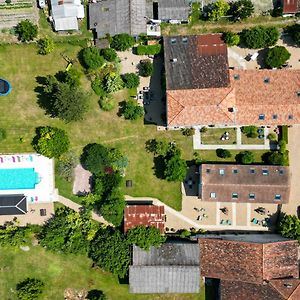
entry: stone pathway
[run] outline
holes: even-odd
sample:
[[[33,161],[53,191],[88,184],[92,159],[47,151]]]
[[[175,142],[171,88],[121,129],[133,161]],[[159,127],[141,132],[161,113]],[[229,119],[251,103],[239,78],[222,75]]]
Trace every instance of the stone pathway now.
[[[195,128],[195,133],[193,137],[193,148],[196,150],[215,150],[219,148],[230,150],[270,150],[270,143],[268,139],[267,138],[269,132],[269,128],[264,128],[264,144],[242,144],[242,135],[240,127],[236,127],[236,144],[228,144],[224,145],[216,144],[202,144],[201,139],[201,133],[199,128]],[[226,128],[224,128],[224,131],[226,131]]]

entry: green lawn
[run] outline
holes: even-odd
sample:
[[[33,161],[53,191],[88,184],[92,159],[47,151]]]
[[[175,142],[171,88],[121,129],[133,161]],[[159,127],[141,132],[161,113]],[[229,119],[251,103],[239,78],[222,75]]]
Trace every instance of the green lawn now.
[[[95,142],[104,144],[113,147],[119,147],[129,159],[129,165],[126,171],[126,179],[134,180],[132,189],[124,189],[124,193],[134,196],[145,196],[158,198],[178,210],[181,208],[181,200],[180,183],[170,183],[155,176],[153,154],[145,152],[145,144],[147,140],[155,138],[165,138],[169,140],[175,140],[182,149],[184,158],[191,159],[193,151],[192,146],[192,138],[183,136],[180,131],[157,131],[155,125],[144,125],[143,120],[131,122],[117,116],[118,109],[112,112],[104,112],[99,109],[98,98],[90,88],[90,82],[83,76],[82,83],[90,98],[90,109],[86,116],[85,120],[70,124],[66,124],[59,120],[46,116],[44,110],[37,104],[39,94],[37,90],[39,78],[66,68],[67,64],[61,54],[63,53],[71,59],[76,59],[80,47],[75,45],[59,43],[53,53],[45,56],[37,55],[37,47],[33,44],[25,45],[0,45],[0,54],[1,76],[12,83],[12,91],[10,95],[1,98],[2,114],[0,120],[0,127],[7,129],[7,139],[0,144],[1,153],[28,152],[33,150],[31,144],[37,126],[50,125],[65,129],[68,133],[71,140],[71,149],[79,155],[86,144]],[[56,178],[61,195],[69,197],[71,192],[71,184]],[[128,98],[127,90],[116,95],[118,102]],[[78,62],[75,62],[74,68],[81,68]]]
[[[41,279],[45,284],[45,292],[42,299],[60,300],[63,299],[63,293],[66,288],[73,288],[77,289],[84,288],[88,290],[97,289],[104,291],[107,295],[109,299],[116,300],[120,299],[124,300],[128,299],[159,299],[176,300],[183,299],[188,300],[205,299],[205,292],[203,287],[201,294],[181,295],[137,295],[129,294],[127,284],[119,284],[118,280],[109,273],[105,272],[100,269],[91,269],[92,262],[84,256],[76,255],[55,254],[47,251],[39,246],[30,246],[30,251],[25,252],[17,248],[9,247],[1,247],[0,266],[0,299],[16,299],[15,290],[16,284],[27,277],[33,277]]]
[[[235,128],[207,128],[207,131],[203,133],[201,133],[201,140],[202,144],[211,144],[215,145],[216,144],[220,145],[220,149],[222,145],[231,144],[235,144],[236,142],[236,133]],[[228,132],[230,137],[229,140],[221,140],[221,136],[226,132]]]
[[[250,138],[246,136],[246,135],[242,133],[242,144],[264,144],[264,139],[259,139],[258,137],[256,138]]]

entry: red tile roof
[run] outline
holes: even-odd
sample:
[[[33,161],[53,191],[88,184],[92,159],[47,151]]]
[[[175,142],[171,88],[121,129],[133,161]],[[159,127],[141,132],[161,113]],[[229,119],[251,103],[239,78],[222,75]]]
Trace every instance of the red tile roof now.
[[[181,126],[204,125],[216,124],[241,125],[248,125],[252,124],[261,125],[265,124],[272,125],[288,125],[300,123],[300,98],[298,93],[300,93],[300,70],[229,70],[230,78],[230,86],[223,88],[193,89],[179,90],[167,90],[167,118],[169,126]],[[260,114],[264,114],[264,121],[258,118]]]
[[[266,243],[259,243],[210,238],[199,238],[200,252],[200,259],[201,275],[205,277],[222,279],[227,280],[262,284],[265,280],[269,280],[279,278],[294,277],[298,277],[299,273],[298,262],[298,246],[297,241],[285,241]]]
[[[283,13],[297,13],[299,9],[299,0],[283,0]]]
[[[146,205],[129,205],[125,207],[124,216],[124,232],[127,232],[131,228],[133,228],[139,225],[151,226],[155,227],[159,229],[162,234],[164,231],[165,215],[164,206]]]

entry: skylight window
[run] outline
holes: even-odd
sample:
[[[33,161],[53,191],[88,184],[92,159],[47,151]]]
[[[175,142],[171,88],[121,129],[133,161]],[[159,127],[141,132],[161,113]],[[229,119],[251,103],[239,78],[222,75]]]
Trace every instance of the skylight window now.
[[[223,169],[219,169],[219,173],[221,176],[225,175],[225,170]]]
[[[276,194],[275,196],[275,200],[279,200],[277,201],[281,200],[281,195],[280,194]]]
[[[255,198],[255,193],[249,193],[249,200],[254,200]]]
[[[262,172],[262,174],[266,176],[269,175],[269,171],[265,169],[263,169]]]
[[[211,171],[211,169],[207,168],[206,170],[206,174],[207,172],[209,174]]]
[[[280,169],[279,172],[280,175],[283,175],[284,174],[284,170],[282,169]]]
[[[255,169],[250,169],[250,173],[253,174],[255,174]]]
[[[269,77],[265,77],[264,79],[264,83],[267,84],[271,83],[270,82],[270,78]]]
[[[291,115],[288,115],[288,120],[293,120],[293,115],[289,114]]]
[[[297,91],[297,96],[300,97],[300,91]]]
[[[273,120],[275,120],[279,117],[277,116],[279,115],[275,114],[273,115],[272,116]]]
[[[233,174],[237,174],[238,173],[238,169],[233,169],[232,172]]]
[[[232,193],[232,199],[238,199],[238,193]]]
[[[177,40],[176,42],[176,38],[171,38],[171,44],[176,44]]]
[[[235,80],[239,80],[240,79],[240,75],[238,74],[234,74],[234,78]]]
[[[183,44],[187,44],[188,42],[188,40],[185,36],[183,39],[182,37],[182,42]]]
[[[211,192],[210,194],[210,198],[216,198],[216,193],[215,192]]]
[[[260,114],[258,118],[260,120],[265,120],[265,114]]]

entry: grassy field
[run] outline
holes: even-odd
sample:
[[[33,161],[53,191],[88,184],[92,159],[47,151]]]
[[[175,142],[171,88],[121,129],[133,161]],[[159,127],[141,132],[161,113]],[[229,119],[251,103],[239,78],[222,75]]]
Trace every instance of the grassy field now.
[[[155,138],[165,138],[170,141],[174,139],[182,149],[184,158],[191,159],[192,155],[192,138],[183,136],[180,131],[169,131],[159,132],[154,125],[145,125],[142,120],[135,122],[127,121],[117,115],[118,109],[112,112],[104,112],[99,109],[98,99],[91,89],[89,81],[83,76],[82,83],[89,97],[90,107],[85,119],[76,123],[66,124],[59,120],[50,118],[38,104],[39,94],[38,90],[40,77],[55,73],[66,68],[67,64],[61,54],[65,54],[72,59],[76,59],[80,47],[61,43],[56,45],[56,50],[48,56],[37,55],[37,49],[34,44],[26,45],[6,45],[0,46],[1,77],[5,78],[12,83],[12,91],[10,95],[1,98],[2,114],[0,118],[0,127],[7,129],[7,139],[0,144],[0,151],[4,153],[27,152],[33,151],[31,144],[37,126],[50,125],[65,129],[68,133],[71,140],[71,148],[79,155],[86,144],[95,142],[104,144],[113,147],[119,147],[129,159],[129,165],[126,171],[126,179],[133,179],[133,186],[129,191],[124,188],[124,192],[133,196],[146,196],[158,198],[176,209],[181,209],[180,183],[170,183],[155,176],[153,154],[145,152],[145,144],[147,140]],[[62,195],[69,197],[71,189],[70,184],[65,185],[62,180],[56,179]],[[116,95],[117,101],[123,101],[127,96],[127,92],[121,92]],[[78,62],[74,62],[76,68],[81,68]]]
[[[215,145],[216,144],[220,145],[220,149],[222,145],[231,144],[235,144],[236,142],[236,133],[235,128],[207,128],[207,130],[205,133],[201,133],[201,142],[204,144],[211,144]],[[223,133],[228,132],[229,134],[229,140],[221,140],[221,137],[225,134]]]
[[[41,246],[31,247],[29,252],[25,252],[17,248],[9,247],[1,247],[0,266],[0,299],[16,299],[15,290],[16,284],[27,277],[32,277],[41,279],[45,284],[45,290],[42,299],[47,300],[59,300],[63,299],[63,293],[66,288],[84,289],[88,290],[97,289],[101,290],[112,300],[146,299],[187,300],[205,299],[204,292],[204,287],[201,291],[201,294],[181,295],[133,295],[128,293],[128,284],[119,284],[118,280],[109,273],[105,272],[100,269],[91,269],[91,261],[84,256],[74,255],[55,254],[45,251]]]
[[[246,135],[242,133],[242,144],[264,144],[264,139],[259,139],[258,137],[256,138],[250,138],[246,136]]]

